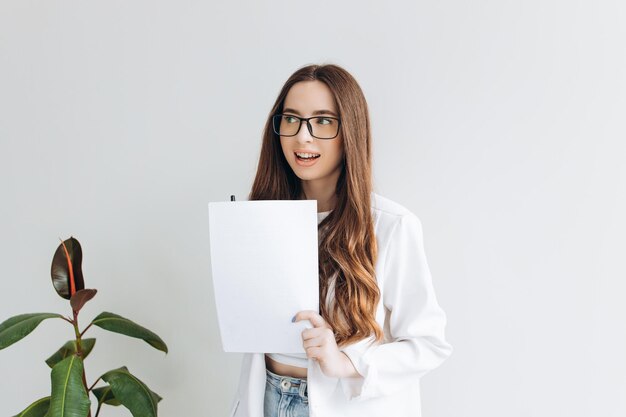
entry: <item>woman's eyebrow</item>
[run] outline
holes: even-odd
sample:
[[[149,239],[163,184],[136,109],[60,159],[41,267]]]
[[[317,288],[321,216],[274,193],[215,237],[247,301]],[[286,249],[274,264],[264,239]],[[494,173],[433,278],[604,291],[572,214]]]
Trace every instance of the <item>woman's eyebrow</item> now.
[[[334,116],[337,117],[337,115],[335,112],[328,110],[317,110],[312,113],[314,115],[329,114]],[[291,108],[285,108],[284,107],[283,112],[289,112],[297,114],[297,115],[301,115],[299,111],[296,110]]]

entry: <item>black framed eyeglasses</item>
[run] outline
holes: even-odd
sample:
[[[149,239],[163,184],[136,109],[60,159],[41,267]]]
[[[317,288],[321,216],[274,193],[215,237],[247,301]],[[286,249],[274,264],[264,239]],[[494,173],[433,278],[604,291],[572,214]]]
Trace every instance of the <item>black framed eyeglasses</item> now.
[[[280,136],[290,137],[297,135],[302,125],[302,122],[306,122],[308,130],[312,137],[320,139],[333,139],[338,135],[341,122],[339,118],[327,116],[317,116],[304,118],[289,114],[277,114],[272,117],[272,122],[274,133]]]

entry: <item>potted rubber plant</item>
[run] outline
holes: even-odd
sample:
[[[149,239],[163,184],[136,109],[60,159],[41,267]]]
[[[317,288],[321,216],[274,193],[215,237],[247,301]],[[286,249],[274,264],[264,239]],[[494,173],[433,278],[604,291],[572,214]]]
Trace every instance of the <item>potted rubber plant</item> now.
[[[158,335],[126,318],[109,312],[104,312],[95,317],[82,331],[79,325],[79,314],[83,306],[96,295],[97,290],[85,288],[82,270],[82,251],[80,243],[75,238],[71,237],[59,245],[54,254],[51,269],[52,284],[58,295],[68,300],[71,308],[71,317],[53,313],[33,313],[17,315],[0,323],[0,351],[28,336],[42,321],[49,319],[60,319],[72,326],[75,338],[66,342],[44,362],[51,368],[51,391],[49,395],[35,401],[15,417],[91,417],[92,406],[97,407],[94,417],[98,417],[103,405],[122,406],[126,407],[134,417],[156,417],[159,402],[162,398],[151,390],[124,366],[106,372],[90,384],[85,378],[84,361],[95,346],[96,339],[84,337],[88,330],[94,326],[113,332],[143,340],[156,349],[168,353],[168,347]],[[94,399],[94,404],[90,399],[90,394]]]

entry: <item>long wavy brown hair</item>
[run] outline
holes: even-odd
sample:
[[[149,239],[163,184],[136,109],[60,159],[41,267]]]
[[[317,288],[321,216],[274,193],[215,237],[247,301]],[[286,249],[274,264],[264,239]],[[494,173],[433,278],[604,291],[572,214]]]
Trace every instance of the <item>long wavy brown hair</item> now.
[[[339,346],[347,345],[374,335],[377,340],[381,340],[384,334],[375,319],[376,309],[380,296],[375,274],[375,266],[377,251],[370,201],[372,188],[371,171],[371,137],[368,107],[362,91],[355,79],[344,69],[336,65],[310,65],[301,68],[291,75],[282,88],[270,112],[265,125],[258,167],[249,200],[272,200],[301,199],[302,191],[301,182],[289,165],[282,151],[279,136],[274,133],[271,119],[274,114],[281,113],[285,98],[291,87],[298,82],[319,80],[329,87],[335,99],[341,121],[340,129],[343,138],[344,156],[343,166],[336,187],[337,205],[318,227],[320,232],[319,253],[320,314],[333,329]],[[335,300],[326,301],[330,290]]]

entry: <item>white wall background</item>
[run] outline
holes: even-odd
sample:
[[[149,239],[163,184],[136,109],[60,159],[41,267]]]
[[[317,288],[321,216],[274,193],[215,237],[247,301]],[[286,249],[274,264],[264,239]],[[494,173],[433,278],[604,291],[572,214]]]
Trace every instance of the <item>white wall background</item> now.
[[[17,314],[37,311],[70,312],[49,283],[49,266],[59,238],[76,237],[83,243],[86,284],[100,291],[82,313],[84,324],[104,309],[126,316],[161,334],[171,349],[167,357],[140,341],[94,329],[97,345],[86,366],[89,381],[112,367],[126,365],[164,398],[160,408],[162,416],[223,416],[229,408],[239,369],[240,355],[221,353],[209,272],[207,202],[246,196],[253,178],[264,120],[281,85],[296,68],[308,63],[334,62],[350,70],[362,86],[370,103],[374,134],[376,191],[411,208],[423,221],[426,247],[439,301],[449,316],[448,336],[456,351],[446,364],[423,379],[424,417],[450,417],[623,417],[626,413],[626,329],[625,282],[626,144],[626,4],[620,0],[568,0],[396,2],[196,1],[47,1],[1,0],[0,5],[0,321]],[[13,415],[49,391],[49,371],[43,360],[73,334],[63,321],[46,321],[24,341],[0,352],[0,415]],[[129,416],[125,409],[105,409],[101,416]]]

